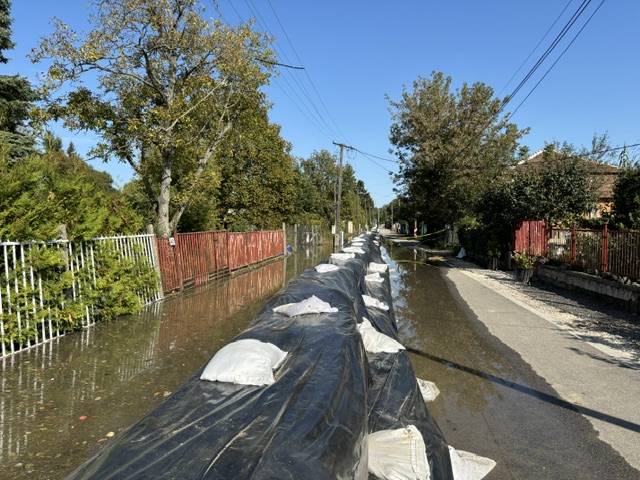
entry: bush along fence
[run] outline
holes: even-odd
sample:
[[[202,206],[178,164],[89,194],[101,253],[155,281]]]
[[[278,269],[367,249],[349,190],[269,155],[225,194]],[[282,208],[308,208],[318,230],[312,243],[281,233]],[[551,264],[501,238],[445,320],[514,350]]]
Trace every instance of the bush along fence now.
[[[575,223],[569,228],[559,228],[553,227],[549,230],[542,221],[523,222],[516,230],[514,243],[516,251],[526,251],[532,255],[541,256],[553,262],[569,265],[571,269],[627,277],[634,279],[640,279],[640,232],[630,231],[616,231],[607,229],[609,225],[605,223],[602,230],[584,229],[577,228]]]
[[[124,237],[104,237],[82,242],[63,240],[51,242],[1,242],[0,277],[0,355],[5,356],[59,337],[68,332],[92,325],[100,320],[137,312],[143,305],[163,298],[156,270],[157,266],[154,235],[135,235]]]
[[[278,231],[236,233],[217,231],[178,234],[169,239],[158,238],[152,233],[138,235],[98,238],[81,242],[62,240],[50,242],[0,242],[0,352],[0,358],[60,337],[69,332],[93,325],[99,321],[137,312],[145,305],[162,299],[165,293],[177,291],[227,275],[233,271],[285,254],[285,229]]]

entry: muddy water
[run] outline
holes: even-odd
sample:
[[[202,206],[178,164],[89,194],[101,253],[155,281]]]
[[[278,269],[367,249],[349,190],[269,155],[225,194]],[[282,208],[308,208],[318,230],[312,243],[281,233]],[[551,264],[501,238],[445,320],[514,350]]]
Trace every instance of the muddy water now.
[[[62,479],[104,444],[159,405],[174,390],[200,369],[216,351],[243,331],[268,300],[291,278],[329,256],[331,245],[301,252],[244,274],[173,296],[146,309],[140,314],[99,325],[40,347],[0,360],[0,479]]]
[[[385,260],[390,265],[393,300],[400,339],[408,350],[417,377],[435,382],[441,393],[428,407],[449,444],[455,448],[493,459],[498,463],[484,480],[541,478],[558,480],[589,479],[640,479],[640,472],[633,469],[608,445],[601,441],[589,422],[570,405],[514,351],[493,336],[469,309],[455,286],[448,282],[440,269],[449,268],[428,253],[389,245]]]

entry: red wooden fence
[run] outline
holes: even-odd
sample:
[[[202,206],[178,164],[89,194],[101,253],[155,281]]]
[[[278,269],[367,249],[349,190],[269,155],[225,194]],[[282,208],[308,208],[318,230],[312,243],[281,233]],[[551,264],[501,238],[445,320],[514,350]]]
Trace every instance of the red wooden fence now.
[[[228,274],[232,271],[284,254],[284,231],[269,231],[238,233],[233,233],[226,231],[209,231],[211,232],[179,233],[169,239],[156,238],[163,289],[165,293],[199,285]]]

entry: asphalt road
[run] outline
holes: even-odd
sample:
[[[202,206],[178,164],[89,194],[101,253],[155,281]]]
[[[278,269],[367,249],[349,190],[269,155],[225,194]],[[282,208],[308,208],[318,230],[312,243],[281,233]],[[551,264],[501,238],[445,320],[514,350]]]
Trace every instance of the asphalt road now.
[[[559,400],[555,402],[568,408],[573,407],[587,419],[598,433],[601,440],[611,446],[633,467],[640,471],[640,371],[626,367],[615,357],[604,353],[593,345],[574,335],[572,330],[555,320],[553,316],[535,310],[525,303],[486,286],[460,269],[446,270],[447,278],[452,281],[460,296],[492,335],[519,354],[524,361],[557,392]]]

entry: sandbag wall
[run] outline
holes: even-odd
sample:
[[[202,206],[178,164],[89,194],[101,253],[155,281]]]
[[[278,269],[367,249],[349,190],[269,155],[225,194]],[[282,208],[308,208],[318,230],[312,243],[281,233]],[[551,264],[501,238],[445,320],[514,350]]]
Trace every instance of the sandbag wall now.
[[[296,277],[272,298],[246,329],[232,343],[245,339],[256,339],[276,346],[288,354],[273,372],[273,383],[266,385],[245,385],[201,379],[202,371],[198,372],[155,410],[117,437],[103,450],[70,475],[68,479],[206,479],[356,479],[379,478],[369,473],[369,433],[415,425],[424,439],[431,479],[453,479],[447,443],[425,405],[406,351],[373,354],[366,351],[358,328],[367,318],[377,331],[397,340],[388,271],[381,272],[378,281],[366,281],[372,265],[383,265],[378,241],[373,235],[362,235],[352,246],[326,260],[325,267],[309,269]],[[289,316],[273,309],[305,301],[314,296],[331,307],[324,312]],[[380,305],[367,306],[371,298]]]

